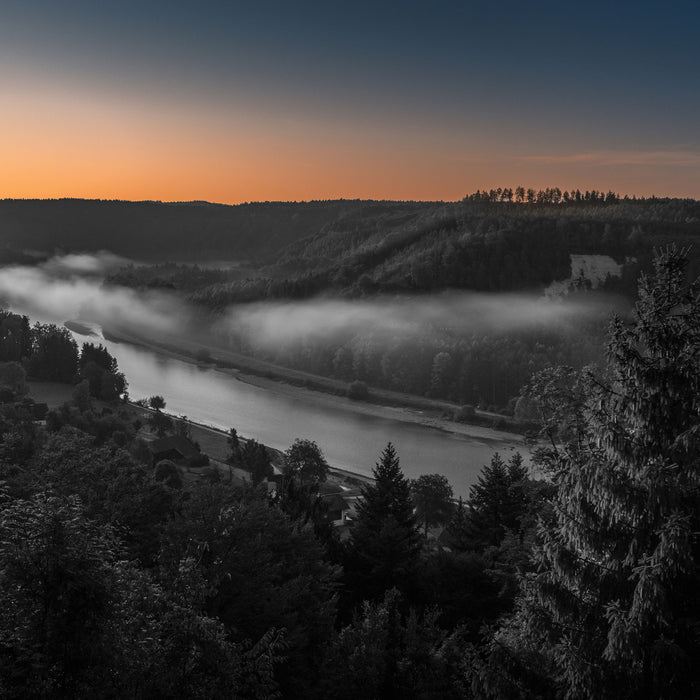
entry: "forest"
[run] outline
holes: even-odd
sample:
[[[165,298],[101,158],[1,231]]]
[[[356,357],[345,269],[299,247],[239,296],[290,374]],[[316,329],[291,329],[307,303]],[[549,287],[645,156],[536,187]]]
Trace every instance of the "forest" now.
[[[0,319],[0,371],[8,395],[0,410],[0,693],[3,697],[366,698],[683,698],[700,695],[699,501],[700,281],[689,283],[687,250],[669,246],[656,255],[651,273],[640,278],[632,315],[612,321],[601,367],[552,366],[534,373],[523,390],[542,420],[535,479],[516,453],[507,462],[495,454],[464,501],[452,502],[449,484],[435,474],[408,481],[400,469],[400,445],[387,444],[361,492],[348,536],[341,539],[322,501],[329,468],[311,436],[301,436],[282,456],[282,477],[272,491],[262,483],[238,484],[211,469],[190,480],[160,461],[154,465],[143,445],[143,420],[135,421],[124,396],[129,384],[106,349],[87,342],[79,349],[68,332],[5,311]],[[26,378],[67,381],[74,386],[72,399],[38,422],[28,409]],[[243,449],[234,428],[228,441],[232,466],[260,457],[260,449]],[[162,397],[151,397],[152,416],[161,415]],[[444,528],[438,540],[429,534],[438,524]],[[152,417],[157,432],[170,429]]]
[[[689,246],[689,275],[700,274],[699,248],[691,246],[700,237],[700,205],[694,200],[635,199],[610,193],[502,188],[466,196],[462,202],[429,204],[352,202],[317,230],[276,248],[272,256],[258,258],[256,265],[225,270],[183,264],[127,265],[108,276],[107,284],[143,290],[164,289],[194,305],[210,327],[219,328],[212,342],[269,362],[344,381],[450,401],[457,406],[471,406],[512,415],[522,386],[533,372],[558,363],[579,367],[602,360],[602,348],[610,312],[629,312],[640,272],[650,270],[655,249],[672,241]],[[468,304],[475,295],[515,302],[528,297],[543,297],[552,283],[566,281],[549,304],[559,303],[575,321],[567,323],[538,321],[519,326],[500,324],[495,314],[490,327],[437,313],[411,328],[393,328],[385,320],[322,333],[316,328],[278,336],[273,344],[245,326],[239,316],[264,316],[266,309],[315,310],[323,301],[338,300],[361,309],[396,301],[407,307],[435,299],[435,306],[448,305],[456,293]],[[620,276],[609,276],[596,287],[572,266],[572,255],[606,255],[621,265]]]

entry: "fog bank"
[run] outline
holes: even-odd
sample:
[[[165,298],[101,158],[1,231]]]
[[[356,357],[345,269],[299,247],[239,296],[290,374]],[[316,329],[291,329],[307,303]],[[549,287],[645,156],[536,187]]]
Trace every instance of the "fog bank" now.
[[[77,255],[57,256],[38,266],[11,266],[0,268],[0,302],[5,306],[20,310],[34,318],[53,319],[57,322],[73,319],[95,322],[104,325],[118,325],[142,332],[150,330],[174,334],[181,328],[187,309],[173,297],[156,291],[142,292],[102,285],[102,275],[116,265],[124,264],[122,259],[108,253],[95,255]]]
[[[524,294],[494,294],[451,292],[419,297],[378,297],[370,299],[317,299],[288,302],[272,301],[238,305],[229,308],[211,330],[219,337],[242,339],[253,346],[274,348],[311,338],[316,341],[331,340],[341,336],[371,333],[376,337],[424,335],[444,331],[460,334],[498,334],[537,328],[566,332],[587,319],[606,317],[615,306],[620,307],[619,299],[598,295],[592,297],[553,299]],[[37,266],[11,266],[0,269],[0,302],[39,319],[51,318],[59,322],[74,319],[93,322],[146,334],[153,332],[193,337],[194,320],[204,315],[172,293],[153,290],[143,291],[102,285],[103,274],[126,261],[107,252],[94,255],[80,254],[57,256]]]
[[[341,334],[372,333],[376,336],[409,335],[420,336],[437,330],[463,334],[500,334],[537,328],[567,332],[585,320],[606,317],[612,309],[620,306],[619,299],[599,296],[586,299],[553,299],[523,294],[491,294],[460,292],[451,292],[436,295],[406,298],[383,297],[357,300],[320,299],[294,302],[263,302],[230,308],[220,326],[227,332],[244,336],[264,345],[274,346],[281,343],[299,342],[309,337],[330,339]]]

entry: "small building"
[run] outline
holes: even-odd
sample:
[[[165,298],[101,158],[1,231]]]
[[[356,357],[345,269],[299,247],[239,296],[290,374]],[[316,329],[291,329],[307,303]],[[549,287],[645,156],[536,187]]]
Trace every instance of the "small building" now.
[[[153,466],[162,460],[166,459],[175,462],[179,462],[188,460],[199,457],[201,453],[197,446],[185,437],[175,435],[158,439],[148,443],[148,448],[151,454]]]
[[[322,496],[322,500],[328,510],[328,516],[333,525],[339,526],[347,524],[352,508],[346,499],[338,493]]]

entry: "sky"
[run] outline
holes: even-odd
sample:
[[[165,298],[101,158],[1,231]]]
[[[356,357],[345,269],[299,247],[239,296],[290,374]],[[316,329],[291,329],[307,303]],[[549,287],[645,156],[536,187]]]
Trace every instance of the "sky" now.
[[[0,0],[0,197],[37,198],[74,197],[139,200],[236,202],[348,198],[454,201],[479,188],[517,187],[612,190],[626,195],[700,197],[700,5],[695,3],[605,2],[380,2],[265,2],[57,1]]]

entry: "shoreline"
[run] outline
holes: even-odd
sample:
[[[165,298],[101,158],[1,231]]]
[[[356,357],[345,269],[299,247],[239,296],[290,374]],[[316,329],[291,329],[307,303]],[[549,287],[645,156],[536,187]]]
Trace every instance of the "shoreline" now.
[[[352,470],[347,468],[334,466],[329,464],[329,471],[331,475],[335,477],[335,481],[340,484],[347,485],[347,480],[352,480],[364,483],[370,483],[374,482],[374,478],[362,472]],[[224,429],[187,418],[184,422],[193,427],[199,430],[208,432],[214,435],[221,440],[222,445],[227,443],[228,434]],[[142,414],[151,414],[156,411],[147,406],[143,406],[130,400],[125,402],[130,408]],[[281,458],[283,454],[281,450],[266,445],[265,447],[275,453],[277,459]],[[179,416],[163,411],[167,415],[176,420],[183,420]],[[244,436],[238,436],[244,441],[251,439]],[[219,456],[211,456],[213,459],[218,460]]]
[[[420,397],[407,397],[407,403],[426,403],[423,408],[391,402],[384,403],[351,399],[339,391],[346,383],[285,368],[200,343],[180,341],[180,346],[174,346],[169,342],[135,335],[119,329],[105,328],[103,332],[104,338],[113,342],[120,342],[147,349],[158,354],[228,375],[247,384],[275,393],[295,398],[304,397],[318,404],[343,407],[359,414],[377,418],[415,424],[449,434],[465,436],[488,442],[500,443],[504,442],[519,443],[526,450],[523,434],[484,425],[447,420],[440,415],[448,404],[428,399],[421,401]],[[195,355],[205,349],[211,358],[209,362],[198,361]],[[307,385],[310,380],[328,388],[312,388]],[[380,399],[387,392],[372,390],[376,398]],[[183,342],[191,347],[182,348]]]

